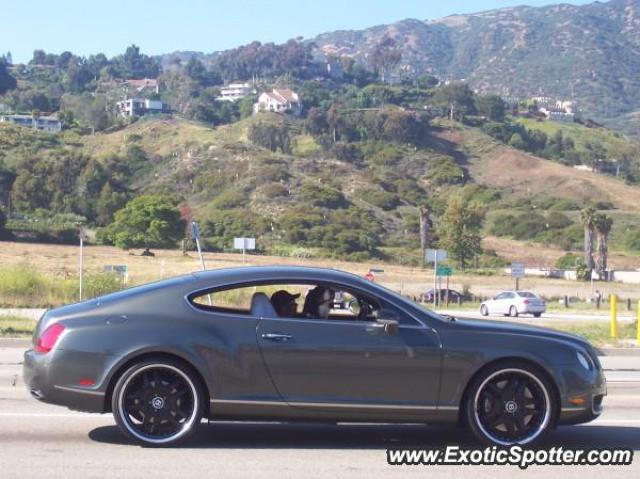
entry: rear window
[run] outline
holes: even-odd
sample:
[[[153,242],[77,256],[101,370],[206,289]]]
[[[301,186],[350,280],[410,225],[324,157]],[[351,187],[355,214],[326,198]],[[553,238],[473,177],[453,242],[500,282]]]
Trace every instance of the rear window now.
[[[527,298],[535,298],[538,297],[534,294],[530,292],[518,292],[518,294],[520,297]]]

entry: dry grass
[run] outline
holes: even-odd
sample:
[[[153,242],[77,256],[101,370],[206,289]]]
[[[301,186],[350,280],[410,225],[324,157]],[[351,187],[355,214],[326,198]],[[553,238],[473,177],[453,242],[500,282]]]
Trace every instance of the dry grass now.
[[[600,201],[609,201],[622,210],[637,211],[637,207],[640,202],[640,188],[628,185],[613,177],[582,171],[511,148],[496,141],[479,131],[468,128],[442,130],[440,136],[459,145],[465,145],[469,159],[468,170],[474,182],[502,190],[507,193],[525,197],[538,195],[562,197],[580,201],[596,199]]]
[[[135,251],[136,255],[109,246],[89,246],[85,248],[84,265],[88,273],[100,273],[105,265],[128,265],[130,283],[137,284],[199,270],[199,265],[196,253],[190,252],[188,257],[183,257],[179,250],[154,250],[155,257],[139,257],[140,250]],[[386,271],[378,277],[378,282],[390,288],[408,295],[417,295],[432,287],[433,270],[369,262],[357,263],[326,259],[305,259],[281,257],[247,255],[246,265],[302,265],[334,268],[363,275],[371,268],[381,268]],[[0,250],[0,269],[24,263],[52,278],[62,278],[66,275],[76,276],[78,267],[78,248],[74,246],[6,242],[2,242]],[[591,285],[585,283],[546,278],[526,278],[520,281],[522,289],[530,289],[548,297],[568,295],[585,298],[591,296]],[[489,296],[500,290],[513,288],[513,280],[507,275],[480,276],[455,272],[451,280],[451,287],[461,291],[466,285],[474,295]],[[204,253],[207,269],[242,266],[242,254]],[[623,298],[638,298],[638,286],[615,283],[594,285],[604,294],[616,293]]]

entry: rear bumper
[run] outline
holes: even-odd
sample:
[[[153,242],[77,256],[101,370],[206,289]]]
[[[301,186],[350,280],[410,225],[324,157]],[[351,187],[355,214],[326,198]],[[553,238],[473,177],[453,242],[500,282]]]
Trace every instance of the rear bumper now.
[[[33,350],[28,350],[24,353],[23,372],[24,382],[31,396],[43,402],[67,407],[73,410],[101,413],[105,411],[105,402],[106,384],[102,384],[104,375],[105,367],[109,363],[110,356],[62,350],[54,350],[46,354],[37,353]],[[79,379],[90,379],[95,381],[96,386],[84,387],[78,385]]]
[[[546,306],[542,305],[541,306],[533,305],[524,305],[520,311],[519,309],[519,313],[522,314],[545,313],[546,311]]]

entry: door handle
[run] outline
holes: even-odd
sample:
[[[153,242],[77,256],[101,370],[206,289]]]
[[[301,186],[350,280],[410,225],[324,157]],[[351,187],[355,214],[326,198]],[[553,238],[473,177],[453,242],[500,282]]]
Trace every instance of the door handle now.
[[[264,339],[276,342],[284,342],[289,340],[293,337],[290,335],[278,333],[264,333],[260,336]]]

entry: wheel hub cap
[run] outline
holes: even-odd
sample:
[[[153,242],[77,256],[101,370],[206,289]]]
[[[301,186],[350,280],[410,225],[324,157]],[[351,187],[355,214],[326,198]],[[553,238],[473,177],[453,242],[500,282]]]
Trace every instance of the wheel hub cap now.
[[[514,401],[507,401],[505,404],[505,411],[509,413],[513,414],[518,410],[518,406],[516,402]]]
[[[151,404],[152,405],[154,409],[159,410],[163,408],[165,404],[165,402],[164,398],[157,396],[152,399]]]

